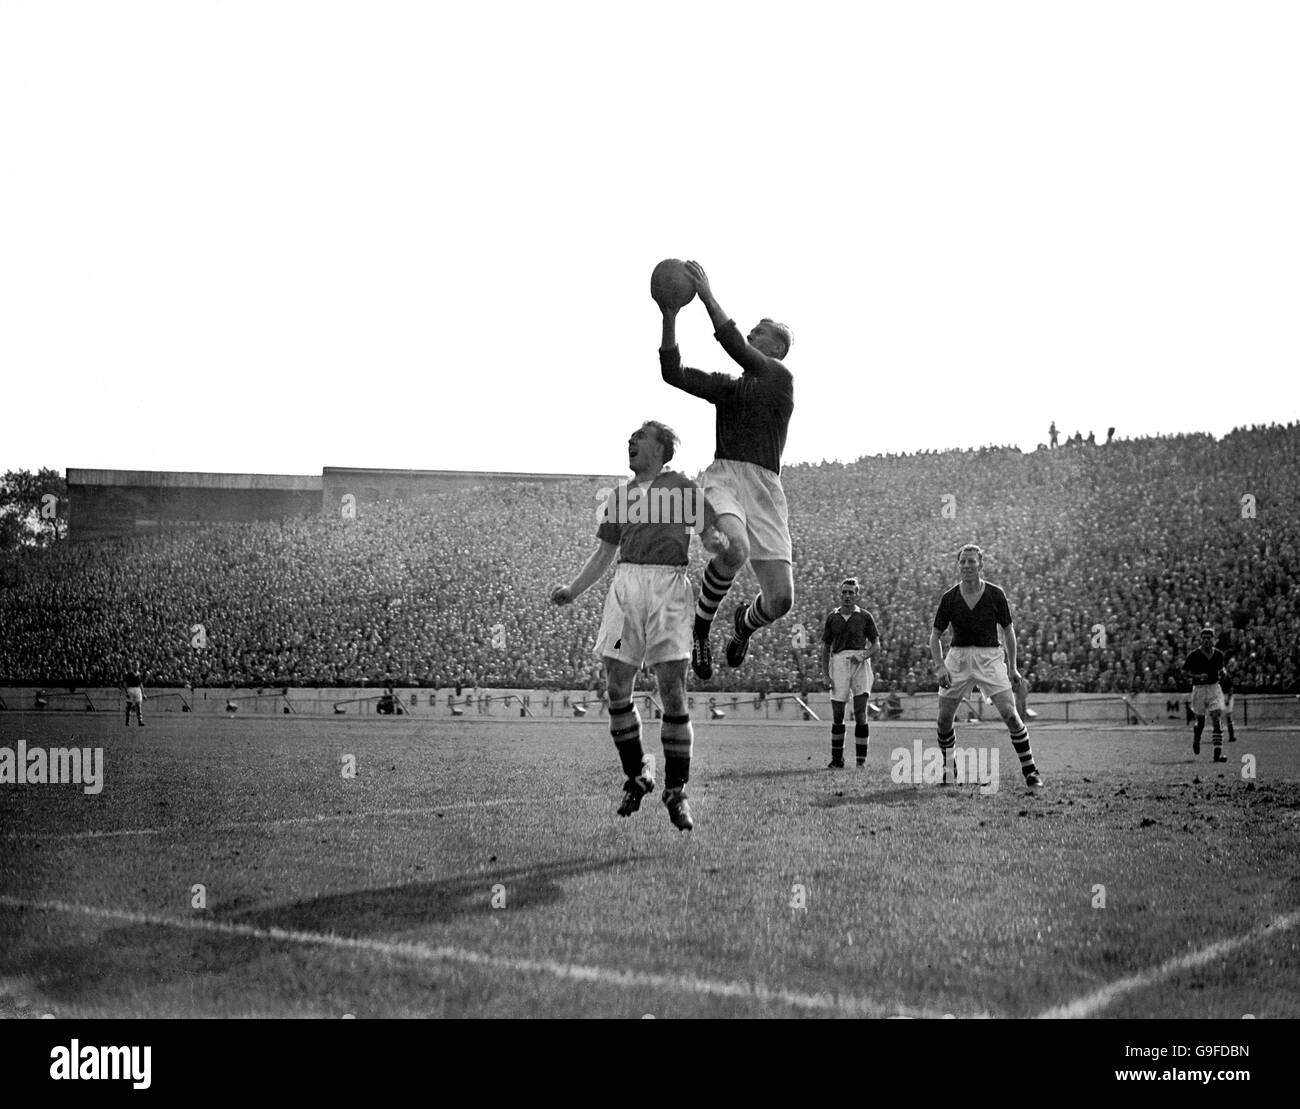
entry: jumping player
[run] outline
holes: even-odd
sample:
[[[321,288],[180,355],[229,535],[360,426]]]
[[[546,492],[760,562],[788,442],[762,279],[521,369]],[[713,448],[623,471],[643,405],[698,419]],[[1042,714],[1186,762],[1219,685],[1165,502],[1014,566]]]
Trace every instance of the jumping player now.
[[[716,526],[722,538],[711,546],[713,555],[705,571],[693,626],[692,667],[702,681],[713,676],[709,634],[717,609],[746,560],[750,561],[760,585],[760,596],[736,609],[725,656],[730,667],[739,667],[746,656],[749,638],[754,632],[789,612],[793,601],[792,554],[786,498],[780,480],[781,459],[793,406],[792,376],[782,363],[792,343],[788,327],[764,317],[745,338],[716,301],[702,266],[692,260],[686,266],[715,329],[715,337],[743,372],[739,378],[723,373],[709,373],[683,366],[675,335],[676,308],[664,308],[660,358],[662,377],[668,384],[713,403],[716,410],[715,457],[702,478],[704,493],[718,515]]]
[[[133,710],[140,728],[144,726],[142,715],[142,705],[144,698],[142,671],[138,662],[133,661],[123,679],[123,687],[126,697],[125,726],[129,726]]]
[[[1027,728],[1017,711],[1014,688],[1022,679],[1016,667],[1017,644],[1010,607],[1004,590],[982,578],[982,550],[974,543],[963,546],[958,555],[959,582],[942,595],[930,635],[930,649],[940,684],[937,730],[944,766],[944,784],[955,780],[953,750],[955,743],[954,717],[960,702],[975,685],[990,698],[1006,724],[1028,788],[1039,789],[1044,783],[1033,759]],[[951,624],[953,631],[952,642],[946,657],[942,653],[941,636]],[[999,642],[999,627],[1003,633],[1006,651]]]
[[[831,690],[832,713],[830,769],[844,769],[844,750],[846,727],[844,722],[846,702],[852,697],[855,724],[856,766],[865,767],[869,743],[869,725],[865,714],[874,679],[870,658],[878,651],[879,637],[873,614],[857,605],[861,589],[856,577],[847,577],[840,585],[841,605],[827,615],[822,638],[821,661],[823,675]]]
[[[1213,762],[1226,762],[1227,758],[1222,751],[1222,720],[1223,700],[1219,679],[1225,668],[1224,653],[1215,647],[1216,632],[1212,626],[1205,626],[1201,632],[1199,647],[1189,655],[1183,667],[1189,675],[1193,684],[1191,708],[1195,718],[1193,745],[1193,754],[1199,756],[1206,712],[1210,713],[1212,720]]]
[[[608,688],[610,728],[626,779],[618,814],[626,818],[639,809],[642,798],[656,788],[654,755],[643,753],[640,716],[632,700],[636,674],[644,662],[654,669],[663,706],[664,802],[673,825],[684,832],[694,827],[686,793],[693,747],[693,730],[687,707],[685,674],[690,645],[694,595],[686,573],[691,533],[712,526],[712,512],[694,481],[666,468],[679,442],[674,432],[662,423],[647,420],[628,440],[628,461],[634,480],[619,486],[607,499],[597,531],[598,546],[571,585],[553,589],[550,599],[557,605],[569,604],[599,579],[618,556],[618,564],[606,602],[594,653],[604,661]]]

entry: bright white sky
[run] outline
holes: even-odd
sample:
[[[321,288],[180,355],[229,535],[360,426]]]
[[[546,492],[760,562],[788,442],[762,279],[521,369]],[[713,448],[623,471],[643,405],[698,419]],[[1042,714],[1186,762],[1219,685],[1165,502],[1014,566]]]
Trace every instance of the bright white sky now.
[[[1213,432],[1300,415],[1300,4],[1240,2],[654,2],[515,2],[0,0],[0,469],[90,467],[319,474],[323,465],[612,473],[623,468],[625,436],[646,417],[666,420],[684,436],[679,465],[693,473],[713,454],[713,409],[661,383],[649,272],[666,255],[700,259],[742,330],[769,314],[792,326],[796,402],[786,462],[993,442],[1035,447],[1054,418],[1063,434]],[[731,371],[696,301],[678,324],[686,364]]]

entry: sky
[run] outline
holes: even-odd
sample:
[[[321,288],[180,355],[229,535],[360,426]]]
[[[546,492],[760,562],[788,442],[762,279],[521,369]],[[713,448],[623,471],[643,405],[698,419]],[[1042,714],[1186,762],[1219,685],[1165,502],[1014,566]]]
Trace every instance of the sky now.
[[[746,330],[765,315],[790,325],[795,396],[786,463],[993,443],[1035,448],[1054,419],[1063,434],[1212,432],[1300,416],[1300,5],[1262,2],[845,2],[475,3],[0,0],[0,469],[87,468],[319,474],[323,466],[620,473],[628,434],[646,418],[669,422],[683,438],[675,465],[693,473],[713,456],[713,408],[661,382],[649,272],[665,256],[700,260],[724,309]],[[677,332],[686,365],[733,372],[697,299],[680,314]]]

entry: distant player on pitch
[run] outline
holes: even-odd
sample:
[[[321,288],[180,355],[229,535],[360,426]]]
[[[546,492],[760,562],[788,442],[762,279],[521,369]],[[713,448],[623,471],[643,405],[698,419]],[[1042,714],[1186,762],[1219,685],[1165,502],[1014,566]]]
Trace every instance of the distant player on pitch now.
[[[125,726],[129,726],[134,711],[140,728],[144,726],[142,715],[142,705],[144,698],[142,670],[138,662],[132,661],[123,679],[122,687],[126,697]]]
[[[723,373],[709,373],[683,366],[675,335],[676,308],[662,306],[663,324],[660,357],[662,378],[671,385],[712,403],[716,410],[715,459],[703,475],[704,493],[717,514],[717,528],[723,537],[706,569],[695,614],[691,659],[695,675],[703,681],[713,676],[709,634],[717,609],[746,560],[751,563],[760,585],[760,596],[735,610],[732,635],[725,648],[728,665],[738,668],[746,656],[750,635],[789,612],[793,602],[792,552],[786,499],[780,480],[781,459],[793,406],[792,376],[782,363],[792,343],[788,327],[764,317],[745,338],[719,305],[702,268],[692,260],[686,267],[714,326],[716,339],[743,371],[739,378]]]
[[[1193,748],[1194,755],[1199,755],[1206,713],[1210,713],[1212,720],[1213,762],[1226,762],[1227,758],[1222,751],[1223,734],[1222,725],[1223,698],[1219,680],[1225,668],[1225,656],[1215,645],[1216,634],[1213,627],[1207,626],[1201,631],[1199,647],[1189,655],[1183,667],[1193,682],[1191,709],[1195,717]]]
[[[955,734],[953,723],[958,706],[975,685],[992,700],[1008,728],[1028,788],[1037,789],[1044,783],[1034,763],[1027,728],[1018,713],[1013,689],[1022,678],[1016,668],[1017,644],[1010,607],[1004,590],[982,578],[982,550],[974,543],[965,545],[958,554],[959,582],[942,595],[933,624],[929,644],[939,682],[938,742],[943,756],[945,785],[955,780],[954,756]],[[941,637],[950,625],[954,631],[948,654],[943,656]],[[1003,634],[1006,652],[999,642],[999,628]]]
[[[823,676],[830,686],[833,720],[831,731],[831,760],[827,768],[844,769],[844,750],[846,727],[844,722],[846,702],[852,697],[855,726],[856,766],[865,767],[869,742],[869,727],[866,710],[874,679],[870,660],[879,648],[879,635],[873,615],[858,605],[860,587],[856,577],[847,577],[840,585],[841,605],[827,615],[822,638],[821,660]]]
[[[569,604],[599,579],[618,556],[618,565],[606,602],[594,653],[604,661],[608,687],[610,730],[627,780],[618,814],[626,818],[639,809],[642,798],[656,788],[654,755],[643,753],[640,716],[633,702],[634,682],[643,662],[654,669],[663,706],[664,802],[673,825],[684,832],[694,827],[686,793],[692,755],[693,731],[686,698],[686,668],[689,657],[694,594],[686,574],[691,531],[701,533],[712,524],[712,512],[698,486],[683,474],[664,468],[673,457],[678,440],[674,432],[662,423],[647,420],[628,440],[628,458],[634,481],[620,485],[607,499],[597,531],[598,546],[572,584],[552,590],[551,599],[557,605]]]

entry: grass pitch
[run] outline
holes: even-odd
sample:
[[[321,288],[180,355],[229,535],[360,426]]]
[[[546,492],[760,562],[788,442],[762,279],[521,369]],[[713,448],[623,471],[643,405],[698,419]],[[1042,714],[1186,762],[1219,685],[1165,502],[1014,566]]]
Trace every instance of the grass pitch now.
[[[1002,725],[959,726],[958,744],[1000,749],[999,791],[894,782],[890,752],[935,742],[929,725],[873,723],[868,768],[829,772],[827,724],[697,725],[691,792],[696,831],[675,831],[656,795],[626,821],[614,815],[622,780],[605,722],[151,716],[145,729],[123,728],[117,715],[4,714],[0,738],[5,745],[104,747],[105,787],[93,797],[76,785],[0,785],[0,1014],[12,1016],[703,1017],[877,1016],[1300,1017],[1300,746],[1293,731],[1244,731],[1227,764],[1211,765],[1209,737],[1196,760],[1186,729],[1037,727],[1030,736],[1048,788],[1028,794]],[[645,745],[660,757],[657,724],[646,722]],[[1253,756],[1255,778],[1244,777],[1242,756]]]

